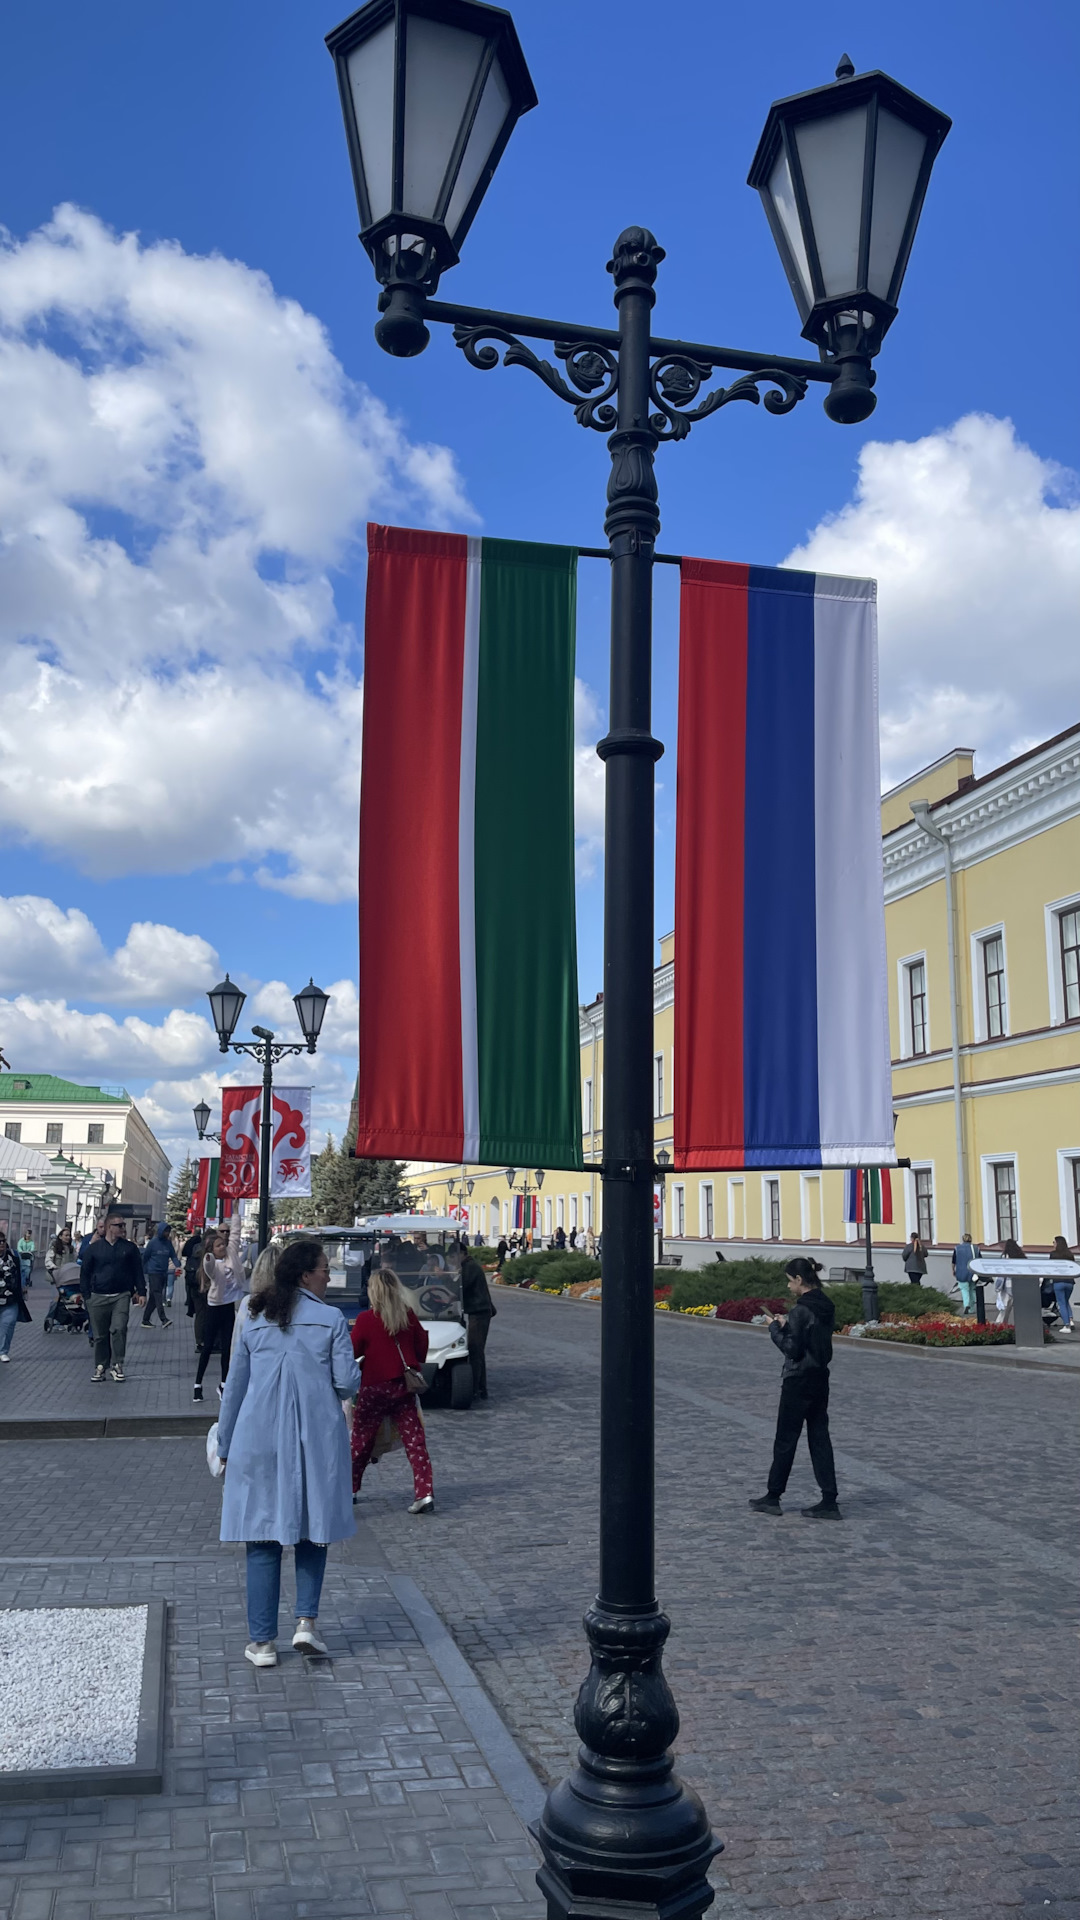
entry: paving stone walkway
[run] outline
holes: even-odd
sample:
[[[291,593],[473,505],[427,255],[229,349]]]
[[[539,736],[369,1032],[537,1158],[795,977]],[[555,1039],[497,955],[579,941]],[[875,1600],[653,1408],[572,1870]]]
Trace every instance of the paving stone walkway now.
[[[572,1757],[571,1703],[585,1666],[579,1619],[595,1588],[598,1311],[502,1289],[489,1350],[493,1399],[464,1415],[428,1415],[439,1511],[433,1522],[409,1518],[406,1464],[394,1454],[369,1476],[357,1540],[332,1551],[323,1615],[332,1657],[256,1673],[244,1662],[243,1555],[217,1542],[218,1497],[197,1438],[4,1441],[0,1448],[0,1605],[127,1602],[163,1593],[171,1606],[166,1789],[162,1796],[0,1808],[0,1920],[100,1920],[176,1914],[195,1920],[327,1920],[368,1914],[398,1920],[539,1920],[534,1851],[522,1823],[539,1789],[492,1713],[489,1696],[538,1777],[557,1778]],[[728,1920],[804,1906],[828,1920],[937,1914],[980,1920],[1003,1906],[1080,1920],[1075,1818],[1077,1665],[1072,1630],[1076,1537],[1076,1376],[933,1362],[846,1347],[834,1366],[833,1409],[845,1525],[819,1530],[797,1516],[813,1485],[801,1460],[782,1522],[747,1513],[768,1461],[780,1363],[755,1332],[657,1316],[658,1592],[673,1621],[667,1668],[683,1716],[678,1765],[703,1796],[726,1849],[714,1868],[718,1913]],[[144,1335],[146,1379],[172,1371],[172,1335]],[[39,1357],[60,1392],[66,1363]]]

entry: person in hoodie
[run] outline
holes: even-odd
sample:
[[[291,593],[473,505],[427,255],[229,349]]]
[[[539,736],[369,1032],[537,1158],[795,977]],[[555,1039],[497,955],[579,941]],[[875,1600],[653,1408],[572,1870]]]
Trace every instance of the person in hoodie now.
[[[820,1262],[800,1256],[789,1261],[785,1274],[794,1303],[787,1316],[771,1315],[770,1337],[784,1355],[780,1402],[772,1462],[765,1496],[748,1501],[753,1511],[774,1516],[782,1515],[780,1499],[786,1488],[802,1430],[805,1424],[812,1466],[822,1497],[817,1505],[800,1509],[805,1518],[837,1520],[841,1518],[828,1419],[829,1379],[835,1306],[822,1290]]]
[[[141,1322],[143,1328],[151,1327],[154,1309],[158,1311],[160,1327],[166,1328],[172,1324],[167,1315],[164,1302],[164,1296],[170,1270],[174,1276],[179,1273],[180,1267],[167,1222],[162,1221],[158,1226],[154,1235],[147,1241],[142,1254],[144,1275],[147,1283],[147,1299]]]
[[[237,1303],[243,1299],[248,1287],[240,1253],[241,1222],[239,1208],[234,1208],[227,1235],[224,1229],[212,1229],[207,1233],[201,1264],[200,1285],[206,1299],[205,1319],[193,1395],[193,1402],[203,1401],[203,1378],[214,1348],[219,1347],[221,1382],[218,1392],[221,1399],[227,1379]]]

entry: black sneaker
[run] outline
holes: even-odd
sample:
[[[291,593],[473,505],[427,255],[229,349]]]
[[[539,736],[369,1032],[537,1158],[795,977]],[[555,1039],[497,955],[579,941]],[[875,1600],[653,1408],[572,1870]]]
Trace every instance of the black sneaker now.
[[[193,1389],[193,1402],[201,1403],[203,1400],[203,1389],[201,1384],[196,1384]]]
[[[173,1323],[171,1320],[167,1319],[165,1321],[160,1323],[161,1330],[165,1330],[171,1327]]]
[[[812,1519],[841,1520],[843,1517],[835,1500],[830,1502],[823,1500],[817,1504],[800,1510],[803,1517]]]
[[[749,1499],[748,1504],[749,1508],[756,1512],[777,1517],[781,1516],[783,1511],[779,1499],[767,1495],[758,1499]]]

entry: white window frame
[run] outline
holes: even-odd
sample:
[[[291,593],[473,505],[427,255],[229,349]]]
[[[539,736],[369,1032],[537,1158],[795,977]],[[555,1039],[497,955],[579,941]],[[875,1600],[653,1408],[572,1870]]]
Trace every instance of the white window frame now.
[[[1074,1147],[1058,1149],[1057,1153],[1060,1220],[1061,1232],[1070,1248],[1080,1243],[1080,1223],[1074,1215],[1071,1163],[1080,1160],[1080,1143]]]
[[[682,1183],[673,1185],[672,1190],[671,1208],[672,1222],[672,1238],[685,1238],[685,1187]]]
[[[729,1178],[727,1184],[728,1239],[745,1241],[747,1228],[745,1181],[741,1178]],[[736,1189],[742,1190],[742,1234],[736,1231]]]
[[[587,1077],[584,1081],[583,1087],[582,1110],[582,1122],[583,1132],[591,1134],[594,1129],[593,1114],[593,1082],[591,1077]]]
[[[565,1196],[561,1195],[556,1198],[556,1229],[561,1228],[565,1230]]]
[[[1017,1224],[1016,1238],[1019,1244],[1023,1245],[1021,1190],[1019,1167],[1019,1155],[1015,1152],[998,1152],[980,1156],[984,1232],[983,1243],[993,1245],[998,1241],[995,1185],[992,1168],[1000,1164],[1012,1164],[1014,1171]]]
[[[715,1201],[714,1182],[699,1182],[699,1239],[710,1240],[715,1238]],[[711,1229],[707,1218],[711,1211],[712,1216]]]
[[[1008,951],[1004,923],[990,925],[972,933],[970,937],[971,955],[972,1006],[974,1013],[975,1042],[990,1040],[985,978],[984,946],[989,941],[999,937],[1002,944],[1005,998],[1003,1034],[992,1039],[1007,1038],[1011,1031]]]
[[[932,1050],[930,1018],[929,969],[926,951],[905,955],[897,961],[897,984],[899,1015],[900,1057],[905,1060],[926,1058]],[[909,972],[912,967],[921,964],[924,969],[926,1008],[925,1028],[926,1034],[926,1054],[917,1056],[913,1051],[913,1039],[911,1018]]]
[[[589,1231],[593,1227],[592,1210],[592,1195],[590,1191],[582,1195],[582,1211],[585,1231]]]
[[[550,1239],[553,1231],[552,1218],[552,1198],[550,1195],[545,1197],[544,1202],[544,1234]]]
[[[916,1175],[920,1172],[929,1172],[931,1188],[931,1208],[933,1217],[934,1233],[931,1240],[924,1241],[924,1245],[940,1244],[938,1209],[938,1185],[936,1177],[936,1166],[933,1160],[913,1161],[910,1171],[911,1187],[911,1219],[914,1229],[918,1232],[918,1201]]]
[[[1080,893],[1044,905],[1047,957],[1048,993],[1051,1025],[1058,1026],[1065,1025],[1064,983],[1062,970],[1060,922],[1061,914],[1080,909]]]
[[[574,1230],[578,1229],[578,1194],[571,1194],[569,1197],[570,1229]]]
[[[653,1060],[653,1118],[663,1118],[666,1111],[665,1102],[665,1087],[664,1054],[662,1050],[654,1053]]]
[[[802,1240],[807,1243],[819,1244],[824,1241],[824,1220],[821,1178],[820,1174],[804,1174],[800,1175],[800,1224]],[[811,1186],[817,1186],[817,1195],[820,1233],[816,1236],[811,1235]]]
[[[774,1180],[779,1187],[779,1176],[775,1174],[763,1174],[760,1181],[761,1231],[761,1240],[772,1243],[771,1228],[771,1212],[769,1192],[770,1185]],[[781,1225],[781,1237],[782,1239],[783,1216],[782,1191],[780,1197]]]

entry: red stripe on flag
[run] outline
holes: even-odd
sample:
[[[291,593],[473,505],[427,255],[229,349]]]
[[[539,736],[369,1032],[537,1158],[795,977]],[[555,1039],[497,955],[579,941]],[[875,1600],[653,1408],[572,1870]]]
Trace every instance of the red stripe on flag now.
[[[884,1168],[880,1173],[881,1187],[881,1224],[889,1225],[893,1224],[893,1203],[891,1179],[891,1173]]]
[[[675,1035],[675,1168],[742,1166],[744,1133],[743,942],[748,566],[684,558],[681,573],[674,979]],[[685,1149],[688,1141],[725,1143],[717,1150]]]
[[[464,536],[369,525],[360,836],[358,1155],[459,1159],[464,1131],[459,948],[459,799],[462,687],[468,545]]]

